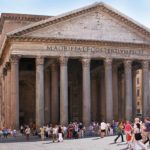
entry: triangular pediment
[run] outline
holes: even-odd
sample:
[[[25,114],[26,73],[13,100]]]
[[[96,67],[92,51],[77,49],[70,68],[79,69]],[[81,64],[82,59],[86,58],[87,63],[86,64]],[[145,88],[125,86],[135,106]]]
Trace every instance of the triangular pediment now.
[[[24,28],[20,29],[9,34],[10,35],[22,36],[31,37],[55,38],[59,38],[72,39],[94,40],[99,41],[115,41],[120,42],[141,43],[147,43],[147,45],[150,41],[150,36],[149,38],[148,33],[150,34],[149,30],[129,19],[125,16],[124,16],[117,11],[113,9],[102,3],[98,3],[91,6],[80,9],[70,13],[67,13],[63,15],[55,17],[36,23]],[[143,34],[147,31],[147,35]]]

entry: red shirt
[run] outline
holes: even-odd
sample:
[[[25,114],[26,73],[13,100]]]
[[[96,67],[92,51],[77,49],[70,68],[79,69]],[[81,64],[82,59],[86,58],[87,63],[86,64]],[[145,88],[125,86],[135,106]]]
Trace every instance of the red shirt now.
[[[127,132],[131,131],[132,128],[130,124],[128,122],[125,126],[125,131],[127,131]]]

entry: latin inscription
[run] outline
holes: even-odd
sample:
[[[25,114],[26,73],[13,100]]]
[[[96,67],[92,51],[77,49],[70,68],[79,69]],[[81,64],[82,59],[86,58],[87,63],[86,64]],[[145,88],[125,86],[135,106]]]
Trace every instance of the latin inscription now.
[[[80,46],[71,46],[55,45],[48,45],[47,48],[47,50],[55,52],[70,52],[81,53],[93,55],[103,55],[104,53],[105,57],[107,55],[113,55],[111,56],[115,55],[115,56],[119,55],[123,55],[125,57],[130,57],[130,55],[139,56],[143,56],[148,58],[149,57],[148,55],[144,53],[144,51],[140,49],[139,51],[138,49],[136,50],[120,49],[108,48],[102,48],[94,47],[82,46],[84,47]]]

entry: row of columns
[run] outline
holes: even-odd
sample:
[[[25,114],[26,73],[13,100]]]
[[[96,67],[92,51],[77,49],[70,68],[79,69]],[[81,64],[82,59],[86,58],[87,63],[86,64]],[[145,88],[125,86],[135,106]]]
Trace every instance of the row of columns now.
[[[15,127],[19,126],[19,56],[12,56],[10,62],[10,68],[7,69],[7,74],[4,81],[8,83],[3,83],[6,89],[7,90],[2,89],[3,93],[2,99],[4,99],[6,104],[5,111],[5,119],[7,122],[11,122],[10,126]],[[44,124],[44,57],[37,57],[36,60],[36,126],[40,126]],[[67,57],[59,57],[60,64],[60,124],[68,124],[68,69],[67,65],[68,59]],[[90,123],[91,119],[91,87],[90,82],[91,84],[90,73],[90,58],[82,58],[83,88],[83,113],[82,111],[84,125]],[[113,121],[113,102],[112,67],[112,59],[108,58],[104,60],[105,72],[105,83],[106,107],[106,118],[107,122]],[[125,71],[125,85],[126,91],[125,95],[126,103],[125,102],[126,108],[126,119],[130,120],[132,116],[132,71],[132,61],[127,59],[124,63]],[[148,83],[149,77],[149,61],[143,61],[143,116],[147,116],[149,113],[149,81]],[[52,102],[54,107],[52,109],[52,120],[57,122],[59,114],[54,112],[59,112],[58,110],[58,72],[55,65],[53,65],[52,68],[53,69],[52,74]]]

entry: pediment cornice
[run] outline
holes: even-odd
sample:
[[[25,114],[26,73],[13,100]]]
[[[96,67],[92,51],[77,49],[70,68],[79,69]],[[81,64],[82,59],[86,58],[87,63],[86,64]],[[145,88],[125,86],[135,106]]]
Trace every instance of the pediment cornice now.
[[[67,13],[54,17],[45,20],[39,21],[41,22],[34,23],[25,27],[19,29],[12,32],[8,33],[8,37],[10,35],[19,36],[23,35],[27,33],[32,32],[34,31],[53,24],[58,23],[62,21],[65,21],[69,19],[86,13],[96,9],[97,8],[98,8],[103,11],[103,12],[108,14],[114,18],[118,19],[119,20],[124,23],[124,24],[128,26],[147,37],[150,38],[150,29],[142,25],[130,18],[113,8],[103,3],[95,3],[91,5],[90,6],[84,7],[80,9],[75,10],[68,13]]]
[[[122,42],[106,41],[89,40],[78,39],[74,39],[60,38],[51,38],[35,37],[30,37],[26,36],[28,37],[23,36],[25,37],[16,36],[12,36],[7,39],[9,43],[10,42],[34,42],[32,43],[36,42],[49,43],[56,43],[71,44],[88,45],[105,46],[122,47],[139,48],[150,48],[150,44],[140,43],[136,43]]]

